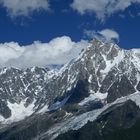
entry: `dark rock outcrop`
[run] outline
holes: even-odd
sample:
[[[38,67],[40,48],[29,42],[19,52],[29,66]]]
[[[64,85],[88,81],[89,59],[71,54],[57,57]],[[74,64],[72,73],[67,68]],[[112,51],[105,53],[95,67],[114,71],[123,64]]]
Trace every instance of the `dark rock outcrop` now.
[[[140,137],[140,133],[138,133],[138,129],[140,128],[140,123],[137,124],[137,122],[140,122],[140,111],[139,107],[137,107],[135,103],[129,100],[125,103],[116,105],[108,109],[99,116],[96,121],[92,122],[89,122],[83,127],[78,130],[73,130],[59,136],[54,140],[66,140],[64,139],[71,140],[113,140],[111,139],[116,140],[138,140]]]

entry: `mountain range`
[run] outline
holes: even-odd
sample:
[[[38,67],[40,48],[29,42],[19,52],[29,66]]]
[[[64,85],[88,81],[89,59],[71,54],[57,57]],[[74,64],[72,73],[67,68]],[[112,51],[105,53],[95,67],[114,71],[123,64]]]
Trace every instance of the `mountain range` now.
[[[36,67],[24,69],[20,69],[12,67],[0,69],[0,139],[5,140],[79,140],[139,140],[140,136],[139,132],[140,126],[140,49],[125,50],[113,43],[106,43],[96,39],[93,39],[86,48],[82,50],[78,57],[63,66],[46,66],[46,68]]]

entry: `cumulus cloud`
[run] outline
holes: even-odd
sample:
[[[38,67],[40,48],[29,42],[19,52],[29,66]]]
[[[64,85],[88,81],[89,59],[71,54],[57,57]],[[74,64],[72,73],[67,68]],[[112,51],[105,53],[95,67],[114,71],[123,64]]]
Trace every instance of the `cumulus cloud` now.
[[[116,31],[109,29],[104,29],[104,30],[97,32],[104,37],[107,41],[114,40],[114,39],[118,41],[119,41],[119,35]]]
[[[71,7],[75,10],[76,10],[81,14],[85,14],[87,12],[92,12],[96,14],[97,18],[103,20],[107,17],[108,17],[113,14],[120,11],[123,11],[134,3],[140,4],[140,0],[73,0],[73,4],[72,2]]]
[[[49,5],[48,0],[0,0],[0,4],[7,9],[8,14],[13,18],[13,17],[24,16],[28,16],[34,11],[44,10],[48,10],[49,9]]]
[[[62,65],[70,61],[76,57],[77,57],[81,50],[87,46],[88,44],[86,41],[82,40],[79,42],[73,42],[70,37],[64,36],[63,37],[59,37],[54,39],[47,43],[42,43],[38,41],[37,41],[30,45],[26,46],[21,46],[17,43],[13,42],[8,43],[0,44],[0,67],[13,67],[24,68],[36,66],[40,66],[43,67],[49,65]]]
[[[104,29],[100,31],[90,30],[84,30],[84,36],[88,37],[89,38],[98,38],[105,41],[109,42],[112,41],[110,42],[115,41],[119,41],[119,35],[115,30],[111,29]]]

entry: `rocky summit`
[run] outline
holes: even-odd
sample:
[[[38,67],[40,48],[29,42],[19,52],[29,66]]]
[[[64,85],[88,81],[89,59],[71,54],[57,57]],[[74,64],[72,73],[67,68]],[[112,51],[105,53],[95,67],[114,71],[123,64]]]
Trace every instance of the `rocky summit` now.
[[[26,69],[8,68],[1,68],[0,71],[0,140],[76,140],[119,140],[139,140],[140,136],[139,132],[140,126],[140,49],[123,50],[113,43],[105,43],[96,39],[94,39],[79,55],[79,56],[67,64],[57,69],[47,66],[45,68],[35,67]]]

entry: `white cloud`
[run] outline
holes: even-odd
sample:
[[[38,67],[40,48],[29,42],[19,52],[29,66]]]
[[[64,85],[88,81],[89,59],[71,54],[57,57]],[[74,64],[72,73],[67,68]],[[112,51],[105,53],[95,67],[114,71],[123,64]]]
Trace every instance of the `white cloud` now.
[[[13,18],[13,17],[24,16],[28,16],[34,11],[44,10],[48,10],[49,9],[49,5],[48,0],[0,0],[0,4],[7,9],[8,14]]]
[[[97,37],[97,32],[94,30],[89,30],[85,29],[84,32],[84,38],[89,37],[87,38],[92,39],[96,37]]]
[[[74,58],[80,53],[82,49],[88,45],[88,44],[86,41],[82,40],[79,42],[73,42],[70,37],[64,36],[63,37],[59,37],[52,40],[48,43],[42,43],[38,41],[37,41],[30,45],[26,46],[19,46],[19,44],[14,42],[0,44],[0,67],[9,67],[13,66],[14,67],[23,68],[35,66],[40,66],[42,67],[48,65],[60,65],[64,64],[68,62]]]
[[[119,35],[116,31],[109,29],[104,29],[104,30],[97,32],[104,37],[107,41],[110,41],[115,39],[115,40],[119,41]]]
[[[84,30],[84,36],[87,36],[89,38],[98,38],[105,41],[109,42],[112,41],[119,41],[119,35],[115,30],[109,29],[104,29],[100,31],[88,30]]]
[[[96,14],[97,18],[103,20],[107,17],[108,17],[113,14],[119,11],[123,11],[127,8],[133,3],[135,3],[140,4],[140,0],[73,0],[73,4],[72,2],[71,7],[75,10],[76,10],[81,14],[85,14],[87,12],[92,12]]]

